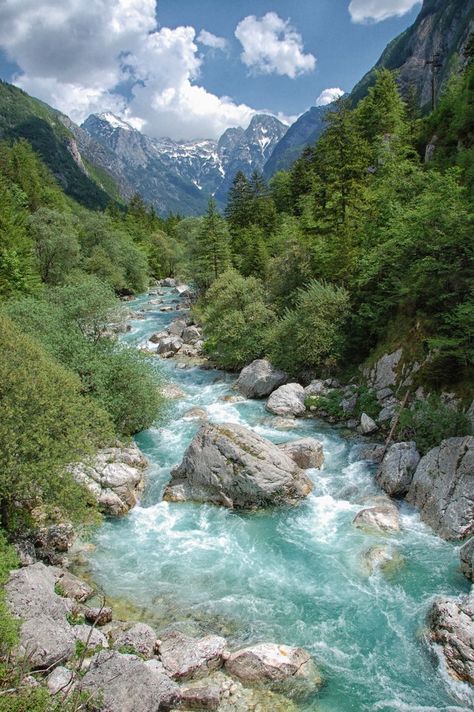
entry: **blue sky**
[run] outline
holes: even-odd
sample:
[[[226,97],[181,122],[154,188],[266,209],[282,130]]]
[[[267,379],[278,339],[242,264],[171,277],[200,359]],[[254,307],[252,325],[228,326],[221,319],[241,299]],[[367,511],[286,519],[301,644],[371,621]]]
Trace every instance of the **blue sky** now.
[[[183,139],[219,136],[227,126],[247,124],[255,111],[268,110],[288,121],[310,108],[327,88],[349,91],[378,58],[388,42],[413,22],[421,6],[417,0],[214,0],[160,0],[157,8],[156,0],[4,0],[0,5],[0,76],[67,113],[79,123],[91,112],[111,110],[148,134]]]

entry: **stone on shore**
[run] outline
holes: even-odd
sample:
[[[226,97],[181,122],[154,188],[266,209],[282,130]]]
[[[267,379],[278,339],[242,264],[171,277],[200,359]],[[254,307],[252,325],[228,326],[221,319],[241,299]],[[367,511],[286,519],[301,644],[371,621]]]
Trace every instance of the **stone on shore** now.
[[[376,480],[380,487],[388,494],[395,497],[402,497],[407,493],[413,478],[416,469],[420,460],[420,455],[417,450],[415,441],[395,443],[389,447],[384,457],[376,476]]]
[[[92,695],[101,698],[103,712],[156,712],[162,709],[168,709],[179,700],[179,687],[164,672],[157,667],[150,666],[135,655],[124,654],[114,651],[101,651],[92,658],[90,665],[82,680],[77,684],[77,688]]]
[[[236,383],[236,387],[246,398],[264,398],[271,394],[275,389],[284,384],[287,379],[287,374],[276,368],[266,359],[257,359],[242,370]]]
[[[407,500],[419,509],[422,520],[427,524],[439,535],[448,540],[462,540],[474,533],[474,436],[445,439],[439,446],[432,449],[420,460],[407,495]]]
[[[397,507],[388,500],[386,503],[362,509],[356,516],[353,521],[355,527],[375,533],[388,534],[395,533],[400,530],[400,517]]]
[[[209,673],[222,667],[223,661],[223,655],[226,648],[226,640],[219,636],[211,635],[198,639],[190,637],[178,631],[172,630],[161,638],[159,649],[160,659],[167,674],[175,680],[181,681],[206,677]]]
[[[144,486],[144,471],[147,466],[147,461],[136,445],[133,443],[127,446],[114,447],[100,450],[94,459],[71,466],[70,470],[77,482],[86,486],[106,513],[114,515],[122,515],[129,511],[137,502]]]
[[[264,684],[274,689],[298,696],[314,692],[321,683],[321,677],[309,653],[305,649],[270,643],[262,643],[232,653],[226,661],[225,670],[246,684],[258,686]]]
[[[282,451],[295,461],[298,466],[302,469],[321,468],[324,462],[323,446],[321,442],[314,438],[308,437],[285,443],[279,446]]]
[[[100,607],[91,607],[85,609],[84,614],[86,621],[97,626],[102,626],[107,624],[111,622],[113,617],[113,613],[111,608],[106,606]]]
[[[362,413],[360,423],[360,432],[365,435],[369,435],[372,434],[378,430],[378,426],[372,418],[365,413]]]
[[[172,478],[164,493],[164,499],[170,501],[189,501],[208,502],[236,508],[254,508],[281,505],[294,505],[309,494],[312,489],[311,481],[304,471],[276,445],[243,426],[232,424],[208,424],[202,426],[185,453],[182,463],[172,471]]]
[[[271,394],[266,404],[266,409],[273,414],[280,416],[291,416],[295,417],[304,415],[306,410],[304,402],[305,396],[304,388],[299,383],[289,383],[281,386]]]
[[[92,587],[84,581],[66,570],[60,570],[58,576],[56,584],[62,589],[65,596],[69,598],[74,599],[79,602],[84,602],[93,595],[94,591]]]
[[[442,597],[435,600],[428,615],[429,633],[429,639],[440,647],[448,671],[455,679],[467,682],[474,686],[474,590],[469,595],[456,598]]]
[[[183,340],[177,336],[169,335],[163,338],[157,343],[157,347],[156,354],[166,354],[170,353],[175,354],[180,350],[183,345]]]
[[[117,636],[113,638],[114,647],[118,649],[123,648],[128,652],[132,652],[143,656],[148,659],[154,654],[157,638],[156,633],[149,625],[139,622],[125,630],[119,632]]]

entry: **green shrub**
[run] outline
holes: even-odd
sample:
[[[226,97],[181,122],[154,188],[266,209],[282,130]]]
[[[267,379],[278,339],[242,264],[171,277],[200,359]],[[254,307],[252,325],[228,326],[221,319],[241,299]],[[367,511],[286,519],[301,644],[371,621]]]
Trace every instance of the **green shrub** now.
[[[419,451],[424,454],[434,447],[438,446],[442,440],[452,437],[459,437],[471,434],[471,427],[468,418],[462,413],[451,408],[442,402],[439,396],[432,395],[423,401],[418,401],[410,408],[406,408],[401,411],[397,433],[398,440],[415,440]]]

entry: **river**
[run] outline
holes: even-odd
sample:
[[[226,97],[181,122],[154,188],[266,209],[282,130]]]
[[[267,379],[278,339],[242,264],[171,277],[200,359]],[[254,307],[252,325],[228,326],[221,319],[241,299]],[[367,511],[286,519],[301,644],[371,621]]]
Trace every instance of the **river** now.
[[[124,518],[107,520],[94,536],[95,549],[88,557],[93,578],[109,596],[126,600],[142,611],[141,616],[159,628],[175,622],[188,632],[199,634],[213,632],[227,636],[233,648],[264,640],[302,646],[311,652],[323,673],[325,683],[317,695],[301,704],[302,712],[365,712],[398,710],[404,712],[465,712],[474,708],[472,688],[453,681],[438,668],[421,634],[429,604],[436,594],[457,595],[470,587],[459,570],[457,547],[433,535],[409,506],[401,505],[402,531],[394,537],[368,535],[352,527],[352,520],[369,496],[377,493],[370,464],[357,459],[356,440],[344,438],[342,431],[314,419],[299,419],[294,429],[278,429],[260,401],[225,402],[224,397],[232,394],[233,375],[197,367],[180,370],[174,360],[154,360],[166,378],[184,391],[186,398],[176,401],[165,421],[136,436],[137,443],[150,460],[147,486],[141,503]],[[244,424],[275,443],[310,435],[322,440],[326,460],[322,471],[309,471],[315,482],[314,492],[298,508],[245,514],[210,505],[162,503],[161,494],[172,467],[178,464],[200,424],[185,415],[193,406],[205,409],[211,421]],[[136,346],[180,316],[179,312],[160,312],[147,295],[130,302],[131,309],[148,309],[146,319],[131,321],[132,330],[122,338]],[[370,571],[364,555],[373,547],[388,547],[394,562],[385,570]],[[163,300],[170,304],[177,298],[167,289]]]

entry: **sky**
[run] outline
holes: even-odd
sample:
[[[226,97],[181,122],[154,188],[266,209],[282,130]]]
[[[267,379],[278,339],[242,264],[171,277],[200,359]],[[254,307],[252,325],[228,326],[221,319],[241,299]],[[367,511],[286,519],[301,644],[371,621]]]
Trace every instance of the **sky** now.
[[[351,89],[377,60],[387,43],[413,22],[421,6],[421,0],[158,0],[0,0],[0,76],[72,117],[79,124],[91,113],[111,111],[148,135],[183,140],[219,137],[229,126],[247,126],[255,112],[269,112],[290,123],[311,106],[325,104]]]

